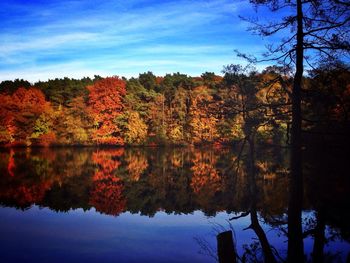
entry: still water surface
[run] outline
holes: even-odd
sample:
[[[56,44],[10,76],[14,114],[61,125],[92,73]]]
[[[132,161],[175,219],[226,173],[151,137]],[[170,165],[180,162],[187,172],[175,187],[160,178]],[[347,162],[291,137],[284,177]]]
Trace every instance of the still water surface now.
[[[287,256],[288,155],[287,150],[270,148],[257,150],[255,161],[256,174],[252,175],[248,172],[249,156],[240,150],[207,148],[203,149],[184,148],[168,149],[156,148],[114,149],[80,148],[59,148],[55,149],[9,149],[0,151],[0,262],[217,262],[217,235],[226,230],[233,230],[235,247],[239,258],[248,262],[263,261],[263,250],[254,228],[248,228],[256,215],[277,261],[283,261]],[[315,156],[314,152],[305,164],[305,198],[303,215],[304,245],[305,256],[311,261],[313,253],[321,253],[323,257],[331,262],[345,262],[350,252],[350,216],[346,208],[349,204],[349,178],[344,175],[338,160],[334,163],[327,157]],[[322,157],[327,159],[327,165],[323,167]]]

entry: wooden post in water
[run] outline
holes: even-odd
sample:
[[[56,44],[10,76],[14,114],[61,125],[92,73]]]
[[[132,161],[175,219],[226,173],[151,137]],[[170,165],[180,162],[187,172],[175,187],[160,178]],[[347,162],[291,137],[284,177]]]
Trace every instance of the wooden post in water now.
[[[236,254],[234,248],[234,244],[233,240],[232,231],[230,230],[231,231],[226,231],[218,234],[217,237],[217,251],[218,255],[219,263],[236,263],[237,261]]]

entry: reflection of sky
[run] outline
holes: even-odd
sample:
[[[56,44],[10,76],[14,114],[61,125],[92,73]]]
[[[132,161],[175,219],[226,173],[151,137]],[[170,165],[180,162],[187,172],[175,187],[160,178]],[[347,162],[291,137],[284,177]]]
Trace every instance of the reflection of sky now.
[[[10,208],[4,208],[0,210],[1,245],[3,262],[20,262],[26,259],[34,259],[33,262],[89,262],[93,261],[100,262],[210,262],[211,258],[198,254],[199,247],[193,237],[198,236],[207,236],[209,241],[215,242],[215,237],[210,236],[211,227],[208,223],[208,219],[201,213],[197,212],[187,216],[169,215],[162,212],[156,214],[153,218],[125,213],[117,217],[102,215],[92,210],[85,212],[81,210],[70,211],[69,213],[56,213],[49,210],[35,207],[23,212]]]
[[[228,229],[227,219],[231,216],[224,213],[218,213],[216,217],[206,217],[203,213],[198,211],[188,215],[178,215],[159,212],[152,218],[126,212],[117,217],[108,216],[97,213],[92,209],[86,212],[80,209],[64,213],[57,213],[45,208],[41,209],[36,206],[23,212],[12,208],[0,208],[0,231],[1,262],[213,262],[212,258],[199,254],[199,246],[194,237],[198,237],[207,240],[213,248],[216,248],[216,233],[214,229],[219,224]],[[249,216],[231,222],[238,240],[237,247],[238,253],[242,254],[242,244],[249,244],[255,235],[252,230],[241,231],[250,224]],[[279,237],[272,231],[267,231],[268,237],[272,244],[278,246],[286,246],[285,237]],[[338,244],[325,248],[328,249],[340,248],[346,251],[350,251],[350,246]],[[312,242],[307,240],[305,249],[310,251]]]

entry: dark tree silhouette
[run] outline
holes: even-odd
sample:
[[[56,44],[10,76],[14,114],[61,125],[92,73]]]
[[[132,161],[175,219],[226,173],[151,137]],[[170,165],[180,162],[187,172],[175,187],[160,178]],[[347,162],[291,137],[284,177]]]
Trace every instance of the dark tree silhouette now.
[[[289,231],[288,254],[288,262],[304,262],[303,251],[301,216],[302,202],[303,196],[302,157],[302,113],[301,109],[302,101],[302,85],[304,69],[305,64],[312,68],[315,63],[325,60],[335,60],[349,55],[350,51],[349,35],[350,31],[350,5],[349,1],[333,0],[322,1],[320,0],[249,0],[257,8],[261,6],[281,15],[280,20],[276,22],[271,20],[266,22],[255,19],[242,18],[248,21],[253,25],[248,29],[265,37],[273,36],[278,37],[282,36],[280,42],[267,46],[267,50],[262,59],[258,59],[249,55],[238,53],[241,56],[246,58],[251,62],[274,61],[294,71],[294,75],[292,93],[292,107],[291,150],[291,173],[289,211],[288,210],[289,222],[288,227]]]

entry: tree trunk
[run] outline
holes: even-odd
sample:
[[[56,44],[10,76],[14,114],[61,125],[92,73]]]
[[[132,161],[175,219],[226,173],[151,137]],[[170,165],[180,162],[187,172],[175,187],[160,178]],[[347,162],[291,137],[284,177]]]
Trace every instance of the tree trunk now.
[[[250,149],[249,154],[249,170],[248,174],[249,178],[249,192],[251,200],[250,210],[251,222],[250,228],[255,232],[258,238],[261,245],[264,257],[264,262],[269,263],[273,263],[277,262],[273,253],[271,247],[264,231],[259,223],[256,206],[257,200],[257,196],[258,190],[256,184],[256,179],[255,158],[255,154],[254,135],[250,134],[248,137],[249,149]]]
[[[226,231],[217,235],[217,247],[218,259],[219,263],[236,263],[237,261],[236,253],[235,253],[233,240],[232,231]]]
[[[290,182],[289,197],[288,220],[288,262],[303,262],[304,260],[301,213],[302,212],[303,192],[302,160],[301,155],[302,154],[301,147],[301,92],[303,69],[303,19],[302,2],[301,0],[297,0],[297,34],[296,57],[296,71],[294,79],[292,94],[292,118],[291,141],[291,167]]]
[[[325,220],[323,208],[321,208],[321,209],[317,211],[316,216],[317,223],[315,228],[314,241],[314,245],[312,254],[312,258],[313,262],[317,263],[318,262],[324,262],[324,254],[323,252],[325,244]]]

